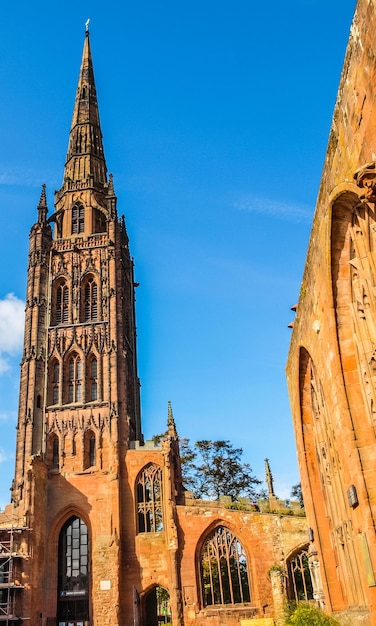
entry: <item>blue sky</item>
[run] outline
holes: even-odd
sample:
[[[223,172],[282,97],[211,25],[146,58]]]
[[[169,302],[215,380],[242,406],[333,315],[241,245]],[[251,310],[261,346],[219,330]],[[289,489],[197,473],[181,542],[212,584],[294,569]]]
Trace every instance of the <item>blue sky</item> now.
[[[244,457],[259,478],[264,479],[264,457],[270,458],[277,494],[285,498],[299,478],[284,370],[290,338],[288,326],[294,316],[290,309],[298,299],[311,223],[355,0],[270,0],[266,4],[249,0],[215,0],[119,2],[78,1],[27,3],[4,3],[0,25],[0,66],[2,93],[0,100],[0,227],[2,232],[0,290],[0,508],[6,504],[13,472],[29,227],[35,222],[41,184],[46,182],[49,210],[53,211],[53,193],[61,184],[84,36],[84,23],[89,16],[91,40],[107,167],[113,173],[119,213],[125,213],[136,269],[139,366],[141,380],[143,429],[146,439],[164,430],[167,416],[167,400],[171,400],[179,434],[192,439],[229,439],[244,450]]]

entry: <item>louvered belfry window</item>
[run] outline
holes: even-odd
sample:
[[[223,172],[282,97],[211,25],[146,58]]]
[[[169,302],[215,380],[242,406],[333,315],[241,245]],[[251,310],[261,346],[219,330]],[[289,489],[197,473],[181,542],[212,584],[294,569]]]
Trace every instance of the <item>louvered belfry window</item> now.
[[[72,207],[72,234],[79,234],[84,232],[84,208],[82,204],[77,204]]]
[[[84,292],[84,321],[92,321],[97,320],[98,316],[98,289],[96,281],[92,277],[88,279],[85,285]]]
[[[63,281],[57,286],[56,297],[56,310],[55,319],[56,325],[58,325],[69,322],[68,321],[69,295],[67,283]]]
[[[80,402],[82,399],[82,363],[78,355],[74,354],[69,360],[68,365],[68,403]]]
[[[98,399],[98,378],[97,380],[98,372],[98,365],[97,361],[95,357],[93,357],[90,363],[90,401],[94,401]]]

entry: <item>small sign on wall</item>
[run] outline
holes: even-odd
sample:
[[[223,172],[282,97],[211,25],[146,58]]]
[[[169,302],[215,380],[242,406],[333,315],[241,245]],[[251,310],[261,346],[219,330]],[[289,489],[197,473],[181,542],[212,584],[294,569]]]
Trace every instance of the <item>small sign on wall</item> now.
[[[110,590],[111,588],[111,581],[109,580],[101,580],[100,583],[100,590]]]

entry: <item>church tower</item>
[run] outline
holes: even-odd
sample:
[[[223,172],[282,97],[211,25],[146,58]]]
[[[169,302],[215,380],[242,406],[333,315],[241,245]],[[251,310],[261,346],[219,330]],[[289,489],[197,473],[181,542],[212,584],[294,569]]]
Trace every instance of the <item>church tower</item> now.
[[[127,447],[129,441],[140,439],[139,383],[137,375],[133,264],[129,251],[124,218],[118,219],[112,176],[107,177],[88,31],[86,34],[62,186],[55,194],[55,213],[47,219],[46,195],[44,185],[38,207],[38,218],[30,233],[24,353],[22,361],[16,468],[13,498],[17,502],[22,496],[26,458],[31,455],[46,454],[51,464],[68,471],[104,466],[111,446]],[[69,437],[62,436],[68,428]]]
[[[107,593],[100,611],[111,615],[118,603],[118,571],[111,578],[108,573],[108,560],[118,564],[120,513],[122,505],[120,484],[125,478],[124,458],[131,441],[141,441],[139,386],[137,371],[133,261],[130,256],[124,217],[118,218],[112,175],[107,175],[88,31],[86,31],[62,187],[55,194],[55,211],[48,217],[45,185],[42,189],[35,224],[31,227],[28,269],[24,349],[22,358],[15,477],[12,487],[12,499],[16,510],[32,520],[34,560],[27,578],[30,587],[29,606],[22,609],[32,616],[37,607],[56,606],[58,622],[86,623],[89,619],[89,566],[87,545],[89,530],[97,545],[102,547],[102,562],[98,550],[91,575],[95,588],[106,587]],[[50,535],[49,523],[58,521],[60,534],[52,535],[59,561],[59,599],[56,598],[56,563],[45,564],[44,546]],[[36,580],[44,580],[46,597],[42,600],[42,591]],[[46,615],[56,615],[50,607]],[[97,611],[96,621],[102,623]]]

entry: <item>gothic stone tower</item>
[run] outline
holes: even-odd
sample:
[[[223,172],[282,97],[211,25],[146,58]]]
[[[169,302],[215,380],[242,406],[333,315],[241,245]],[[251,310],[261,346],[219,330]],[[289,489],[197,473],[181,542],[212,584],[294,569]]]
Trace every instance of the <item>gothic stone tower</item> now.
[[[118,538],[122,503],[120,486],[125,477],[124,457],[130,442],[141,439],[139,384],[137,373],[133,267],[124,220],[118,218],[112,177],[107,178],[88,31],[86,33],[62,187],[55,193],[55,212],[47,219],[46,193],[43,187],[38,209],[38,218],[30,233],[24,349],[22,361],[15,476],[12,492],[14,506],[27,517],[32,530],[33,560],[23,573],[30,584],[30,593],[24,595],[23,614],[30,615],[32,625],[39,615],[56,616],[61,621],[84,622],[95,612],[95,623],[118,623],[119,545]],[[90,573],[93,589],[106,588],[105,598],[88,598],[89,563],[87,547],[88,527],[96,545]],[[58,586],[60,597],[56,598],[57,560],[67,556],[71,562]],[[53,556],[48,560],[45,553],[47,545]],[[65,523],[65,535],[60,532]]]

